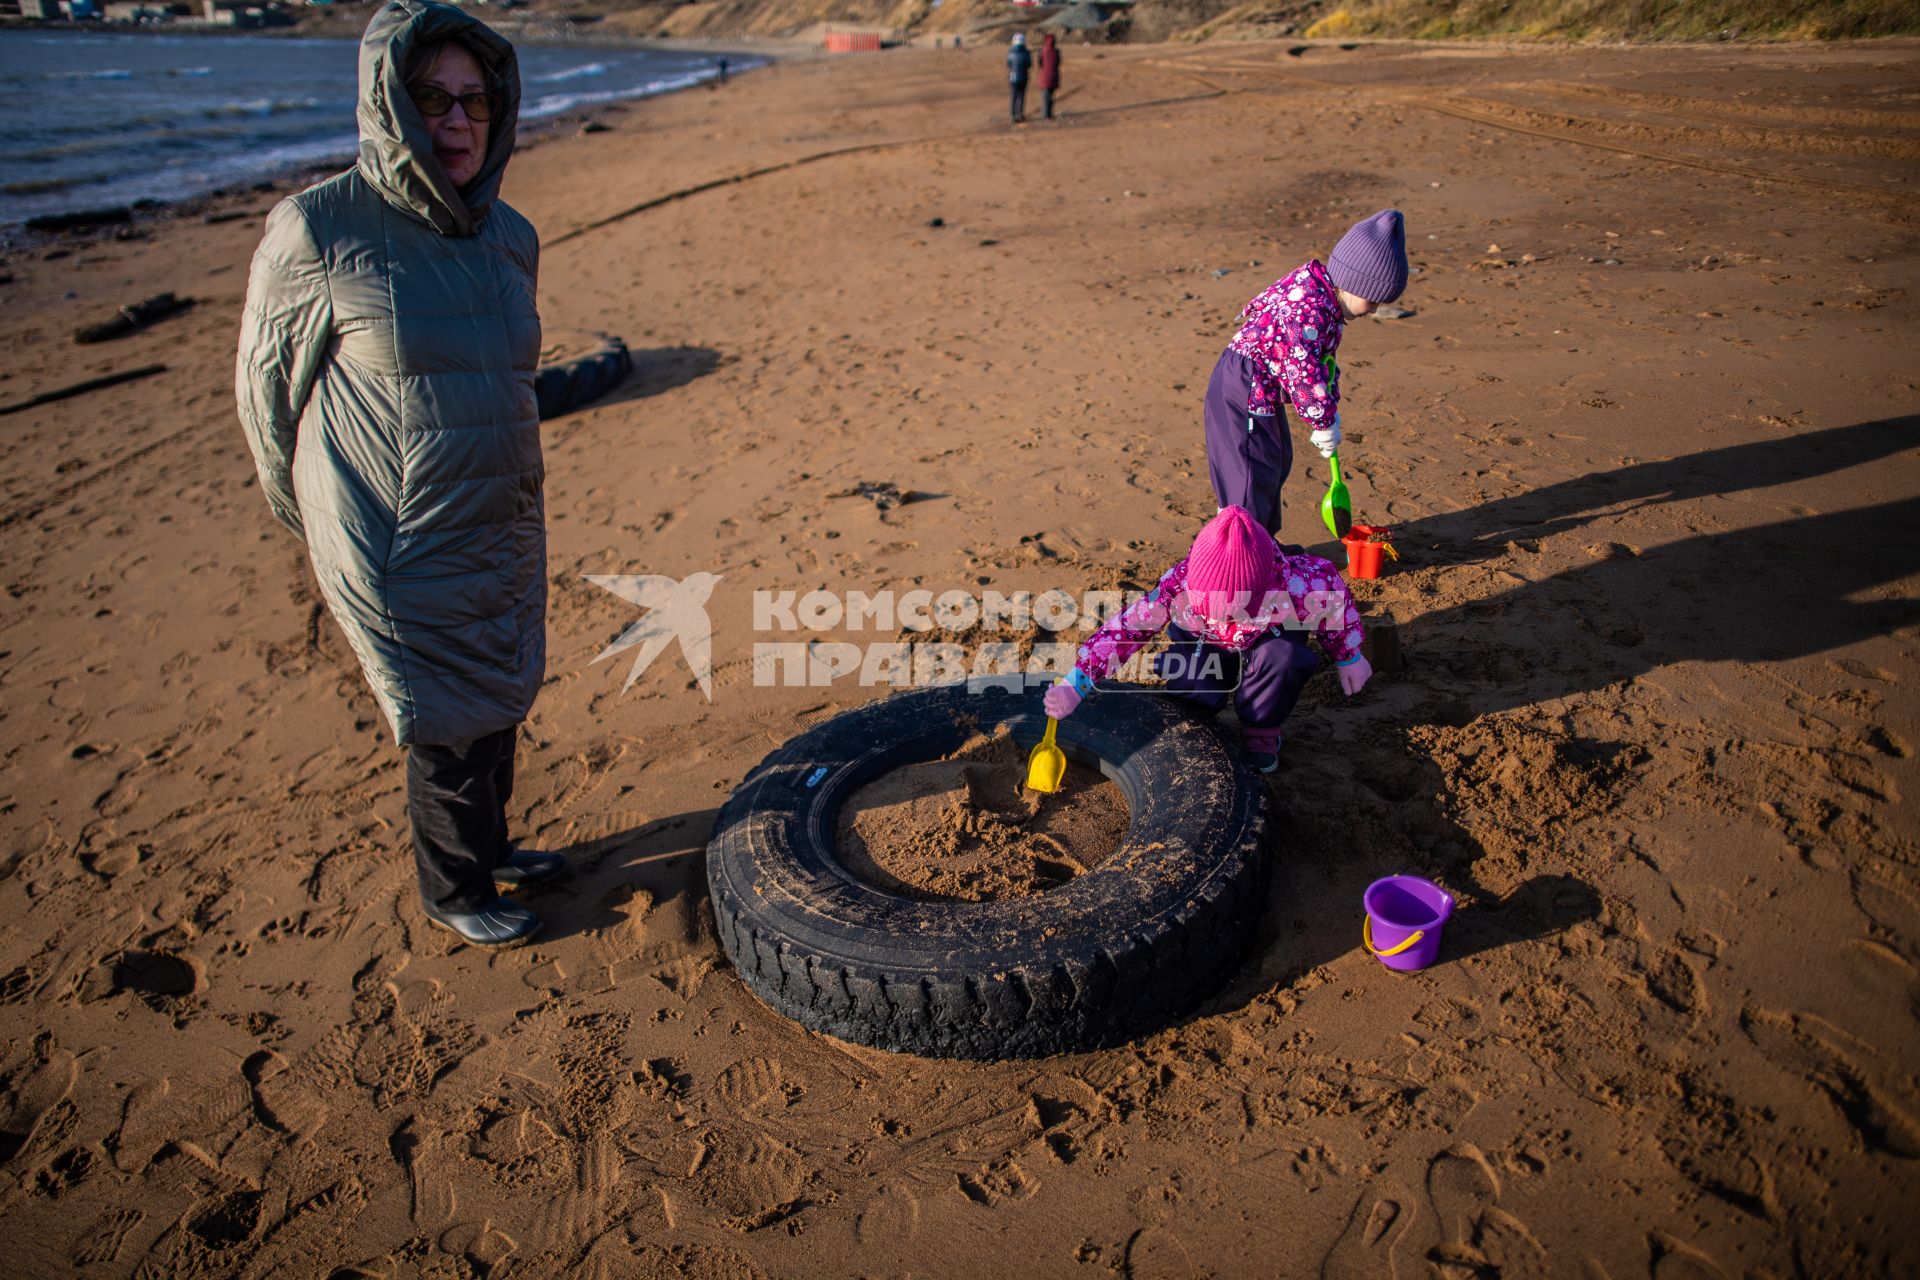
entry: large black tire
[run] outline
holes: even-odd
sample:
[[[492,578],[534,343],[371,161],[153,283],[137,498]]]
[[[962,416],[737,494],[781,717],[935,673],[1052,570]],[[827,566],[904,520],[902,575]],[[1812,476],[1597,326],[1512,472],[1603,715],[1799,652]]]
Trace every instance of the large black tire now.
[[[1046,721],[1038,696],[949,686],[899,694],[848,712],[799,735],[765,758],[722,808],[707,852],[711,899],[721,942],[747,986],[775,1010],[827,1035],[895,1051],[963,1058],[1029,1057],[1108,1046],[1164,1025],[1210,996],[1240,963],[1254,937],[1271,873],[1267,790],[1222,731],[1172,699],[1145,692],[1096,694],[1059,727],[1059,744],[1070,757],[1100,769],[1124,791],[1132,819],[1123,845],[1095,868],[1042,895],[980,903],[921,901],[891,894],[855,878],[838,860],[835,832],[841,806],[856,789],[889,770],[949,754],[973,734],[1007,725],[1022,745],[1037,741]]]

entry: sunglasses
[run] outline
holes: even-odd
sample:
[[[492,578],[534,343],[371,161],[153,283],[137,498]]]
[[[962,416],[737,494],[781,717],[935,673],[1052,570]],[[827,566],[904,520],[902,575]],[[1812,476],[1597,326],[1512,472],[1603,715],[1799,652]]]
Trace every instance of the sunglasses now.
[[[435,87],[422,87],[411,91],[413,103],[424,117],[438,118],[448,114],[457,100],[469,120],[479,122],[489,121],[494,111],[494,100],[491,94],[481,90],[455,96]]]

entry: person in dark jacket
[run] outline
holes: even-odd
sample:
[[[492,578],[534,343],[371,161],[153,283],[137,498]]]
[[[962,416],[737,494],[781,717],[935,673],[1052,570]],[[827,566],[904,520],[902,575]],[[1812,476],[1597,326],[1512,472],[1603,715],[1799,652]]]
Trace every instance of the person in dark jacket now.
[[[1038,84],[1043,96],[1043,118],[1050,120],[1054,118],[1054,95],[1060,84],[1061,55],[1054,34],[1048,33],[1043,36],[1043,44],[1038,57]]]
[[[509,42],[460,9],[428,0],[392,0],[373,15],[360,46],[357,166],[277,204],[252,262],[235,372],[240,416],[272,514],[306,542],[318,588],[357,659],[407,761],[408,809],[425,915],[477,946],[511,946],[533,935],[540,917],[497,891],[550,880],[566,868],[560,855],[514,849],[505,823],[518,732],[545,674],[547,593],[542,458],[534,382],[542,336],[535,304],[538,236],[525,218],[496,197],[515,141],[520,88],[516,54]]]
[[[1032,60],[1032,56],[1026,46],[1024,33],[1015,33],[1007,59],[1010,90],[1010,109],[1012,122],[1016,124],[1024,122],[1024,106]]]

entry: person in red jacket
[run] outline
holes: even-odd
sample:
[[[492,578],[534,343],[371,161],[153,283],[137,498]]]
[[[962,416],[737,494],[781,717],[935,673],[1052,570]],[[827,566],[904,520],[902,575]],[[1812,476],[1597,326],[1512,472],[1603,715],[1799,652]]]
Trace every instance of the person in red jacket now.
[[[1053,34],[1049,33],[1044,36],[1043,45],[1038,58],[1038,86],[1042,90],[1044,118],[1049,120],[1053,119],[1053,105],[1054,95],[1060,83],[1061,56]]]

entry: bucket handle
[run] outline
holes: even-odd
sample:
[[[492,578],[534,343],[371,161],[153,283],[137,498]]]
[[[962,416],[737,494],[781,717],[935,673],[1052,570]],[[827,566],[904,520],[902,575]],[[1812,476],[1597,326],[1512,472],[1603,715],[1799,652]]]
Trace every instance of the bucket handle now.
[[[1377,957],[1389,957],[1402,953],[1417,944],[1424,936],[1424,930],[1418,930],[1397,944],[1384,950],[1376,948],[1371,935],[1371,916],[1363,918],[1363,940],[1367,950]]]

